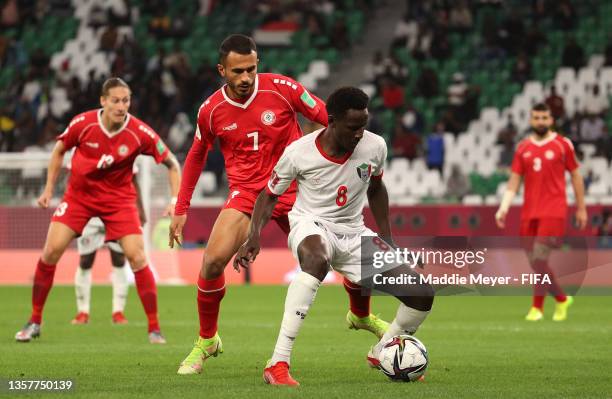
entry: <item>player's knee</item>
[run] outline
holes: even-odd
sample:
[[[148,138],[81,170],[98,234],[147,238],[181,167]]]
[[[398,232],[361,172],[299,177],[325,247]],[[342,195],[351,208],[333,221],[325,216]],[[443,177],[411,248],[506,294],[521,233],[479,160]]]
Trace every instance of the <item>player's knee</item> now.
[[[130,265],[132,269],[132,270],[136,270],[140,269],[144,266],[146,265],[146,258],[144,254],[145,253],[140,251],[133,254],[127,255],[126,253],[126,256]]]
[[[81,269],[87,270],[92,268],[94,262],[95,252],[94,253],[82,255],[80,256],[80,260],[79,265]]]
[[[298,253],[300,264],[301,269],[305,272],[309,274],[322,281],[325,277],[328,271],[329,267],[329,261],[325,255],[318,252],[310,251],[302,248]]]
[[[211,279],[219,277],[223,273],[226,266],[229,260],[223,257],[212,254],[209,256],[205,255],[203,270],[204,277],[207,279]]]
[[[43,251],[42,259],[45,263],[50,264],[57,264],[59,261],[65,249],[61,247],[48,242]]]
[[[117,252],[111,250],[111,262],[114,268],[115,267],[123,267],[125,263],[125,255],[121,253]]]

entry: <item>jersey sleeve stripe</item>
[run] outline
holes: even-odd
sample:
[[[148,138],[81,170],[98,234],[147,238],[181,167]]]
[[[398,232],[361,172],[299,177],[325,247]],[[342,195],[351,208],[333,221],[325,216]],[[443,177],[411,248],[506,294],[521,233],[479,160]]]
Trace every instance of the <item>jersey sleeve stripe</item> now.
[[[291,108],[292,112],[296,112],[295,111],[292,106],[290,102],[280,93],[276,91],[272,90],[258,90],[261,92],[270,92],[275,94],[281,97],[288,105]]]

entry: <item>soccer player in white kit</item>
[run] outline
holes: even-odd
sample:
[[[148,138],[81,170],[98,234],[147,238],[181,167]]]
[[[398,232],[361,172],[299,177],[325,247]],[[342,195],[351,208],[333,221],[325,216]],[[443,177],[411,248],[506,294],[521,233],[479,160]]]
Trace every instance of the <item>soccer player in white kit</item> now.
[[[247,242],[240,248],[234,261],[234,268],[248,267],[260,251],[260,231],[269,220],[278,197],[286,190],[294,179],[298,182],[297,199],[289,215],[290,229],[288,243],[302,270],[289,285],[281,328],[272,358],[264,369],[264,381],[269,384],[295,386],[300,384],[289,375],[290,354],[296,337],[321,283],[331,266],[354,283],[361,282],[362,237],[368,236],[388,249],[385,243],[393,245],[389,218],[388,193],[382,181],[383,167],[388,152],[384,138],[365,130],[368,120],[368,96],[358,88],[344,87],[331,94],[326,105],[329,117],[328,127],[304,136],[288,146],[275,167],[266,190],[259,195],[253,213]],[[402,288],[401,294],[393,293],[401,302],[395,318],[384,335],[368,354],[368,362],[375,367],[382,344],[392,337],[404,333],[414,333],[430,311],[434,297],[432,286],[420,284]],[[379,229],[379,237],[364,225],[362,213],[366,197]]]

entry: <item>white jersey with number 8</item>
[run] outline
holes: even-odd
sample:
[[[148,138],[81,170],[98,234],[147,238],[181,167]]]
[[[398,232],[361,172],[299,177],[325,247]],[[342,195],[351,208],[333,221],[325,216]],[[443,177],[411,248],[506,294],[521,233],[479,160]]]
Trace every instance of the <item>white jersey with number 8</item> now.
[[[354,233],[363,231],[364,225],[362,213],[370,180],[382,177],[384,164],[387,154],[387,147],[383,138],[366,130],[353,152],[340,159],[331,157],[325,153],[320,144],[321,129],[298,139],[287,147],[278,162],[268,183],[268,191],[280,196],[295,178],[298,184],[297,198],[289,217],[292,227],[299,218],[306,217],[324,224],[328,229],[337,233]]]

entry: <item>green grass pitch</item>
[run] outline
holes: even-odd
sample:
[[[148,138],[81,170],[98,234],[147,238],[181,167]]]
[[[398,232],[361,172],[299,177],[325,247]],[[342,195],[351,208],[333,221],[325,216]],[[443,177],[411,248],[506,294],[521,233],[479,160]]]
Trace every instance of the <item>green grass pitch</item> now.
[[[220,332],[226,352],[206,363],[203,375],[176,376],[178,364],[189,351],[198,331],[194,287],[160,287],[159,292],[161,325],[168,342],[165,346],[148,345],[144,315],[135,291],[131,289],[126,313],[130,323],[124,326],[113,326],[110,321],[110,287],[94,287],[92,294],[92,313],[89,325],[73,326],[69,323],[75,312],[73,287],[54,287],[47,303],[41,339],[25,344],[14,343],[13,336],[29,315],[31,289],[27,287],[0,287],[0,379],[73,378],[77,386],[69,397],[216,398],[290,397],[347,398],[377,397],[382,398],[493,398],[547,397],[580,398],[609,397],[612,393],[612,316],[609,297],[578,297],[566,322],[556,324],[550,320],[553,303],[548,298],[545,321],[530,324],[522,320],[531,300],[525,297],[438,297],[430,316],[417,334],[430,351],[430,366],[424,383],[395,383],[366,366],[365,355],[375,340],[368,332],[348,330],[344,323],[348,300],[341,287],[322,287],[295,345],[291,373],[302,385],[297,389],[270,387],[262,382],[262,369],[274,346],[282,314],[286,287],[246,287],[230,286],[222,305]],[[393,297],[374,297],[373,310],[389,321],[393,318],[398,303]],[[0,396],[18,397],[5,391]]]

